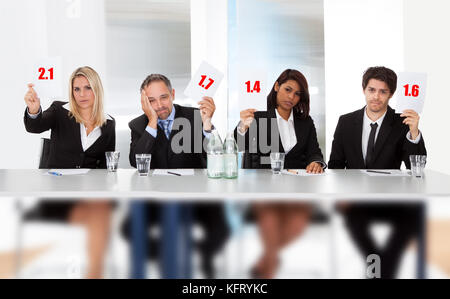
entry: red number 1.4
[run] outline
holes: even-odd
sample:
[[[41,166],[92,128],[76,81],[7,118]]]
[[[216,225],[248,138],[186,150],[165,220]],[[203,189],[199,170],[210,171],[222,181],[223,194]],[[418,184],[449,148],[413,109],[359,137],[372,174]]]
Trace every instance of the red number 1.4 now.
[[[251,81],[248,81],[244,83],[247,85],[247,93],[254,93],[252,92],[260,93],[261,89],[260,85],[260,81],[255,81],[255,83],[253,87],[253,89],[251,89]]]
[[[206,75],[202,75],[201,78],[202,78],[198,85],[206,89],[207,90],[211,87],[214,82],[214,80],[210,78],[208,78],[209,82],[205,87],[204,83],[207,77]]]

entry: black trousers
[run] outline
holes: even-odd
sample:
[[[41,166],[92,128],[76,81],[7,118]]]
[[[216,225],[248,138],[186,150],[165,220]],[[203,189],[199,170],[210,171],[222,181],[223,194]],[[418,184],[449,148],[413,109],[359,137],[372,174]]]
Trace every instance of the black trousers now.
[[[216,253],[222,248],[229,236],[230,232],[228,224],[225,217],[224,205],[221,203],[189,203],[192,213],[192,224],[198,224],[202,227],[204,234],[203,238],[196,244],[202,259],[202,268],[208,278],[212,278],[215,274],[212,265],[212,261]],[[159,225],[161,218],[161,205],[158,203],[149,203],[146,205],[147,213],[147,223],[148,227],[155,225]],[[148,258],[159,258],[160,245],[159,238],[148,234]],[[122,234],[127,241],[131,240],[131,220],[129,215],[122,225]]]
[[[419,221],[423,206],[420,204],[375,204],[370,203],[366,204],[351,204],[344,212],[345,223],[352,238],[365,260],[370,254],[377,254],[380,258],[380,266],[381,278],[388,279],[392,279],[396,277],[399,265],[404,251],[406,247],[419,230],[420,221]],[[377,246],[370,233],[370,228],[371,224],[378,221],[382,221],[388,223],[391,227],[391,233],[385,245],[381,249]]]

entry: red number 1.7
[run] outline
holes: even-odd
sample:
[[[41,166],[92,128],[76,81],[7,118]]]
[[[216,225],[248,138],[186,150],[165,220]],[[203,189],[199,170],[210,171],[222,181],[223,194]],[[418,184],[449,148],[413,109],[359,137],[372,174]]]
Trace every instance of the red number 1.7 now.
[[[38,72],[40,73],[39,78],[37,79],[42,80],[53,80],[53,71],[54,69],[52,68],[48,69],[48,71],[50,74],[50,76],[48,77],[44,77],[46,71],[45,68],[39,68]]]
[[[405,89],[405,96],[407,96],[418,97],[419,95],[419,85],[413,85],[412,87],[411,94],[409,91],[409,84],[403,86]]]
[[[205,87],[204,82],[205,81],[207,77],[206,75],[202,75],[201,78],[202,78],[198,85],[206,89],[207,90],[209,89],[214,82],[214,80],[210,78],[208,78],[209,82]]]

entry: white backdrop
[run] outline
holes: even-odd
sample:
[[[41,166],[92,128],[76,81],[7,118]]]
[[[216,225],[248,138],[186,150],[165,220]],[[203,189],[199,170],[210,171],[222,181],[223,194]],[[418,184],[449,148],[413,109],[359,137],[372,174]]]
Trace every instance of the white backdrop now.
[[[447,137],[450,127],[449,123],[450,99],[448,87],[450,77],[449,73],[450,67],[450,36],[449,32],[450,22],[448,15],[450,11],[450,1],[444,0],[431,0],[427,1],[413,0],[407,0],[404,5],[405,43],[405,65],[407,69],[428,73],[427,97],[422,116],[420,128],[424,133],[428,154],[428,167],[445,173],[450,174],[450,161],[449,156],[450,138]]]
[[[325,71],[326,93],[326,110],[327,160],[329,159],[334,132],[339,116],[361,108],[365,105],[365,99],[362,90],[362,76],[364,71],[371,66],[383,65],[392,69],[397,72],[404,68],[403,38],[403,0],[324,0],[325,32]]]
[[[445,129],[450,127],[446,122],[447,116],[450,106],[447,88],[448,84],[450,64],[450,37],[449,33],[450,21],[447,14],[450,9],[450,1],[442,0],[425,1],[413,0],[324,0],[325,24],[326,113],[327,133],[327,158],[329,158],[334,130],[339,116],[363,107],[365,102],[362,92],[361,81],[363,72],[368,66],[383,65],[397,72],[404,70],[428,73],[427,97],[419,126],[424,135],[428,154],[428,168],[450,174],[450,161],[447,154],[450,141],[445,136]]]
[[[105,69],[104,56],[104,13],[103,0],[81,0],[80,3],[84,13],[78,18],[72,14],[70,2],[57,0],[17,0],[17,1],[0,1],[0,22],[2,45],[0,52],[0,64],[4,70],[0,74],[0,88],[2,95],[2,103],[3,109],[0,109],[0,139],[2,143],[0,154],[0,168],[37,168],[40,148],[40,136],[26,133],[23,123],[23,116],[25,105],[23,98],[27,90],[26,83],[27,69],[41,59],[48,56],[64,56],[63,65],[63,90],[67,91],[67,81],[71,72],[78,66],[89,65],[98,71],[103,80],[107,80],[104,74]],[[45,110],[50,105],[49,101],[41,103]]]
[[[427,99],[421,121],[420,127],[424,134],[429,154],[428,168],[450,173],[450,162],[447,156],[447,147],[450,143],[445,136],[446,121],[449,104],[447,88],[450,42],[448,31],[450,20],[446,17],[450,4],[445,0],[421,1],[417,0],[324,0],[325,34],[326,128],[327,143],[326,156],[328,160],[332,138],[339,115],[361,108],[365,104],[361,89],[361,75],[368,66],[384,65],[396,70],[424,71],[429,74]],[[74,26],[74,20],[66,19],[69,2],[56,0],[17,0],[0,2],[0,25],[2,44],[0,51],[0,65],[4,68],[0,75],[0,87],[3,107],[0,111],[0,137],[2,141],[0,160],[0,168],[37,168],[39,149],[39,136],[26,133],[23,126],[22,114],[24,109],[23,96],[26,91],[24,79],[27,67],[41,57],[65,54],[64,71],[66,79],[75,66],[90,65],[98,70],[106,87],[109,79],[105,73],[105,33],[104,6],[102,0],[80,0],[84,8],[82,15],[83,21]],[[206,57],[211,59],[213,63],[222,64],[226,56],[226,29],[219,27],[220,39],[212,40],[210,34],[198,31],[193,23],[192,40],[202,40],[203,48],[193,47],[191,68],[195,68],[201,58]],[[196,9],[196,19],[204,17],[204,12],[212,9],[203,1],[204,10]],[[216,99],[226,97],[226,80],[222,85]],[[226,129],[223,115],[217,115],[219,128]],[[226,22],[224,15],[211,15],[221,22]],[[90,51],[85,50],[87,44]]]

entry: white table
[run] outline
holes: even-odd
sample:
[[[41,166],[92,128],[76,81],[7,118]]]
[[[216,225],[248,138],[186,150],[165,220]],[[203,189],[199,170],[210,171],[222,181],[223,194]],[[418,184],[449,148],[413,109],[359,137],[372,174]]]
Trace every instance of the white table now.
[[[383,177],[372,177],[358,170],[327,170],[326,175],[305,177],[286,175],[272,175],[271,170],[240,170],[238,179],[234,180],[206,178],[206,170],[195,170],[195,176],[159,176],[139,177],[136,170],[119,169],[117,173],[108,173],[104,170],[91,170],[87,175],[65,176],[60,177],[45,175],[46,170],[0,170],[0,197],[12,197],[16,198],[37,197],[62,201],[72,198],[89,199],[95,198],[106,199],[114,198],[121,200],[140,199],[178,202],[182,201],[241,200],[298,201],[315,202],[332,206],[336,201],[368,201],[425,202],[431,197],[450,197],[450,176],[426,169],[424,178],[387,176]],[[143,238],[145,231],[143,223],[144,218],[142,206],[145,202],[138,200],[132,205],[133,229],[134,277],[143,277],[145,253]],[[425,247],[418,251],[421,259],[420,277],[425,275],[423,266],[425,253]],[[168,246],[175,247],[169,241]]]
[[[159,176],[139,177],[136,170],[126,169],[119,169],[117,173],[108,173],[104,170],[91,170],[87,175],[64,176],[60,177],[56,176],[44,175],[45,170],[0,170],[0,197],[26,197],[31,196],[38,197],[55,198],[62,200],[69,198],[120,198],[149,197],[163,199],[189,200],[196,199],[200,200],[223,199],[244,200],[255,199],[286,200],[300,200],[327,199],[335,201],[341,199],[358,201],[385,198],[410,201],[417,200],[432,196],[450,196],[450,176],[433,171],[425,170],[425,177],[421,179],[410,177],[371,177],[358,170],[326,170],[327,175],[305,177],[286,175],[272,175],[270,170],[240,170],[238,180],[217,179],[209,179],[206,175],[206,170],[195,170],[195,176]]]

